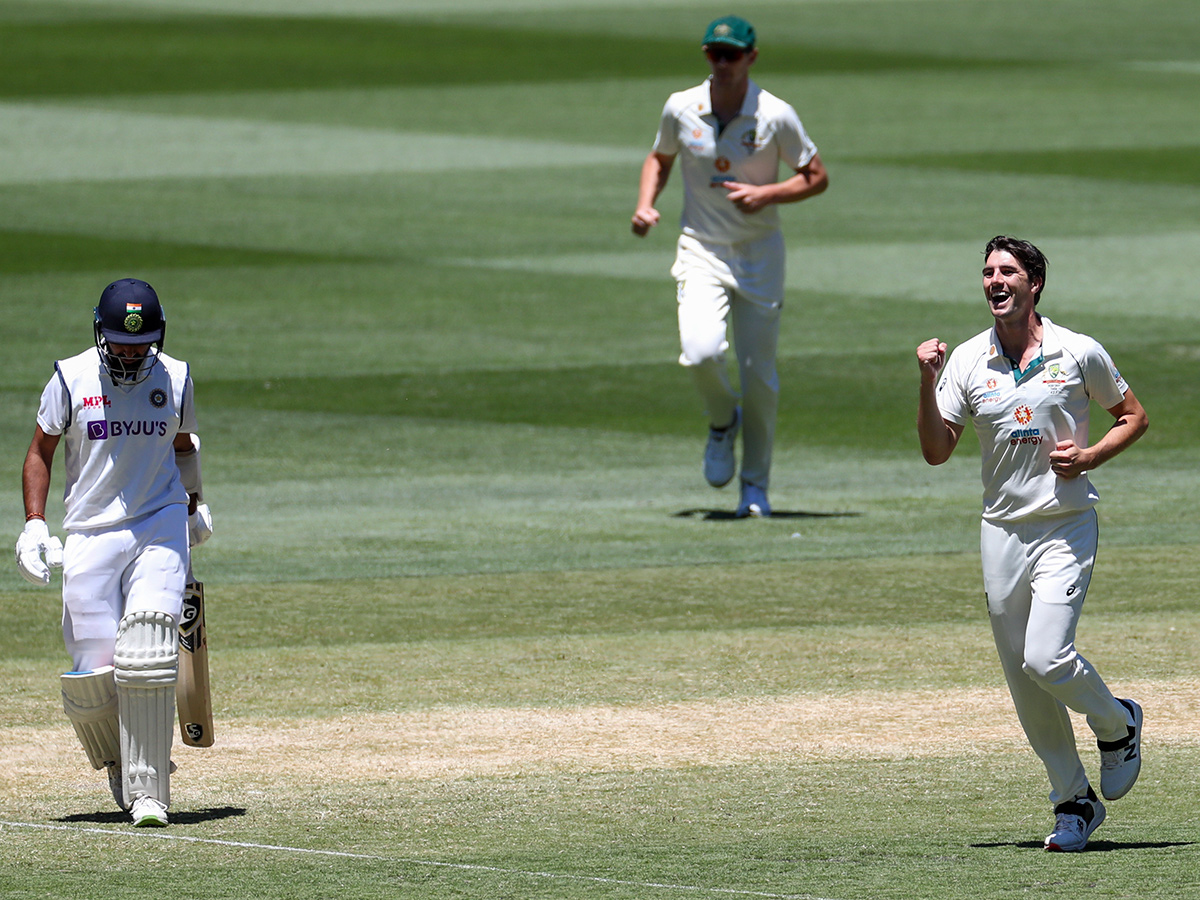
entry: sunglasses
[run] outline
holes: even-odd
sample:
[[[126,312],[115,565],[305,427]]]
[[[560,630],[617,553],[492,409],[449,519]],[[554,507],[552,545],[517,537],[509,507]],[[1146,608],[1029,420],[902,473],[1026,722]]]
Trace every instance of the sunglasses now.
[[[738,48],[716,45],[718,46],[710,46],[705,49],[705,53],[710,60],[715,62],[719,61],[734,62],[740,61],[745,55],[746,51],[742,49]]]

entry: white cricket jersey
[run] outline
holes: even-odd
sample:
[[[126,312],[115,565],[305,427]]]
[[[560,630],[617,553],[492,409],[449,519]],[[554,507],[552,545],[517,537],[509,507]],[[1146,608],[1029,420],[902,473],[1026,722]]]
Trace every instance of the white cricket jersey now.
[[[780,227],[778,207],[774,203],[753,214],[742,213],[727,198],[727,190],[719,186],[727,181],[758,185],[778,182],[780,162],[788,167],[787,177],[808,164],[818,152],[792,106],[751,82],[739,114],[721,131],[712,112],[709,85],[711,78],[696,87],[670,95],[665,105],[653,152],[680,157],[685,194],[681,222],[684,233],[708,242],[735,243],[760,238]]]
[[[1071,480],[1058,477],[1050,468],[1049,454],[1060,440],[1073,440],[1078,447],[1089,447],[1088,428],[1089,406],[1092,399],[1108,410],[1120,403],[1129,388],[1103,347],[1093,339],[1058,326],[1043,316],[1042,356],[1021,374],[1003,352],[993,327],[954,349],[937,386],[937,403],[944,419],[960,425],[971,419],[981,446],[984,519],[1009,522],[1034,517],[1063,515],[1092,508],[1100,497],[1085,474]]]
[[[92,348],[72,358],[55,362],[56,372],[43,391],[37,421],[47,435],[64,435],[66,479],[64,529],[74,531],[108,528],[157,511],[172,503],[189,503],[174,456],[173,442],[178,432],[196,432],[192,383],[187,364],[161,353],[148,379],[132,387],[115,386],[101,363],[99,350]]]

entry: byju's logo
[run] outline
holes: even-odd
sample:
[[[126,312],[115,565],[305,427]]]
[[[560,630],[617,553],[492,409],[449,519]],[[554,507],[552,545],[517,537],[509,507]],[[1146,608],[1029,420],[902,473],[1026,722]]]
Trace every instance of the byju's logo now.
[[[90,421],[87,426],[87,430],[88,438],[92,440],[106,440],[109,435],[108,420],[97,420],[95,421]]]

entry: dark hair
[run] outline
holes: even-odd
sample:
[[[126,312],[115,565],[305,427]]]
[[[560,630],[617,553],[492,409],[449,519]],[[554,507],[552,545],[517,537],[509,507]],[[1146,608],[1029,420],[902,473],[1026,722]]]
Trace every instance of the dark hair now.
[[[1040,286],[1035,289],[1035,306],[1046,284],[1048,261],[1042,252],[1030,242],[1009,236],[998,235],[987,243],[984,253],[985,259],[997,250],[1006,251],[1018,259],[1026,271],[1031,281],[1041,281]]]

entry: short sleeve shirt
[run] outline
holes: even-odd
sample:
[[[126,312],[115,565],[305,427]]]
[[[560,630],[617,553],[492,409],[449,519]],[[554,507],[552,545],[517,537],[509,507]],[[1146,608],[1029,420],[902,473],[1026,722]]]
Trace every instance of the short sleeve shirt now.
[[[94,348],[55,364],[55,373],[44,389],[36,421],[46,435],[63,435],[66,481],[64,526],[68,532],[107,529],[158,511],[170,504],[189,502],[174,457],[173,442],[177,433],[196,431],[192,383],[187,364],[161,353],[148,379],[132,387],[115,386],[102,365],[98,350]]]
[[[1042,357],[1021,374],[1005,355],[993,328],[959,345],[951,355],[937,387],[937,403],[944,419],[960,425],[972,420],[982,451],[983,517],[988,520],[1010,522],[1031,518],[1064,515],[1092,508],[1100,497],[1085,474],[1073,479],[1062,479],[1051,470],[1049,455],[1059,441],[1071,440],[1080,447],[1089,446],[1088,423],[1091,400],[1108,410],[1120,403],[1129,388],[1103,347],[1090,337],[1056,326],[1043,315]]]
[[[665,105],[653,152],[680,157],[684,189],[682,232],[701,240],[718,243],[737,243],[760,238],[780,228],[779,211],[773,204],[752,215],[744,214],[726,199],[727,191],[719,185],[728,181],[759,185],[777,182],[781,163],[791,170],[800,170],[818,154],[793,107],[751,81],[739,114],[722,130],[711,110],[709,79],[696,87],[670,95]]]

